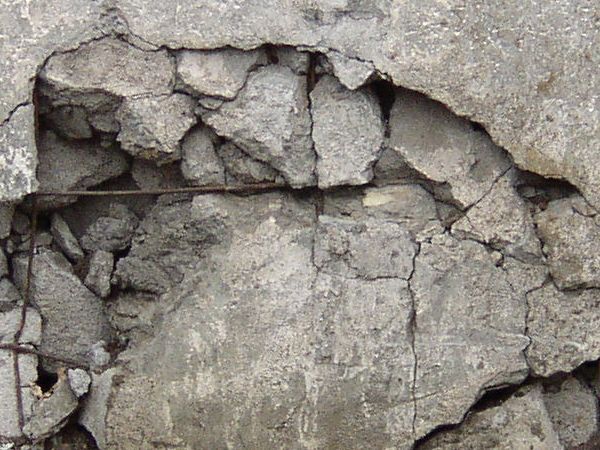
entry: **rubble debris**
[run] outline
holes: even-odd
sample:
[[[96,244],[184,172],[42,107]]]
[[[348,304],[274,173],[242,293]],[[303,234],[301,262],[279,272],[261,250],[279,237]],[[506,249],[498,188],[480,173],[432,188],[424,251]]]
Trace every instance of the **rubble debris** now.
[[[133,98],[126,98],[115,115],[120,124],[120,130],[117,136],[123,150],[137,158],[155,160],[161,163],[174,161],[181,157],[180,143],[187,131],[195,124],[196,120],[194,113],[195,103],[193,99],[186,95],[177,93],[168,96]]]
[[[51,217],[51,225],[50,229],[55,241],[63,252],[70,260],[75,262],[80,260],[84,257],[84,253],[77,240],[73,235],[68,225],[58,213],[53,213]]]
[[[327,57],[332,66],[334,74],[341,83],[347,88],[351,90],[355,90],[364,85],[374,73],[375,71],[373,64],[355,59],[349,58],[338,52],[329,52]]]
[[[22,301],[21,295],[17,289],[11,281],[6,278],[2,278],[0,281],[0,312],[5,312],[13,309],[15,305]]]
[[[17,210],[13,213],[13,218],[11,226],[11,230],[15,233],[26,236],[30,235],[30,220],[28,216],[21,211]]]
[[[106,449],[106,428],[105,419],[107,415],[108,407],[108,402],[112,387],[113,379],[117,373],[118,369],[112,368],[98,374],[92,372],[91,379],[91,383],[88,396],[82,401],[81,410],[77,421],[88,430],[94,438],[99,449]]]
[[[40,440],[55,434],[62,428],[78,406],[77,398],[71,389],[64,369],[58,370],[58,380],[49,393],[45,393],[42,398],[38,399],[33,406],[31,416],[25,424],[23,428],[23,433],[32,440]]]
[[[293,47],[285,46],[281,46],[273,49],[278,64],[288,67],[295,73],[299,75],[306,75],[309,67],[310,53],[299,50]]]
[[[0,278],[2,278],[8,275],[9,273],[8,261],[7,260],[6,255],[2,249],[0,247]]]
[[[186,185],[185,181],[182,177],[182,173],[177,162],[170,164],[164,164],[159,167],[154,161],[139,159],[133,159],[131,171],[131,175],[138,189],[147,190],[172,189],[184,187]]]
[[[313,125],[312,134],[318,159],[316,168],[319,188],[328,188],[340,185],[358,185],[368,183],[373,176],[372,167],[381,153],[384,131],[380,108],[376,96],[368,90],[350,91],[331,76],[323,76],[310,94]]]
[[[555,430],[558,434],[560,442],[567,450],[586,443],[598,432],[598,399],[590,389],[573,376],[568,376],[558,387],[552,386],[548,387],[543,397],[545,406],[552,421]]]
[[[26,105],[17,108],[7,123],[0,123],[0,147],[3,151],[0,155],[0,202],[16,202],[26,195],[34,191],[39,185],[36,179],[37,157],[34,121],[34,105]]]
[[[487,193],[498,178],[507,171],[511,163],[502,150],[496,146],[484,132],[474,130],[467,120],[457,117],[442,105],[419,94],[404,90],[397,90],[394,104],[391,110],[389,122],[390,134],[389,145],[402,156],[409,165],[429,180],[447,185],[449,191],[445,200],[452,201],[462,208],[466,208],[477,202]],[[445,194],[443,188],[439,194]]]
[[[471,238],[490,245],[507,255],[526,260],[539,260],[542,256],[540,243],[535,231],[532,217],[528,207],[518,194],[513,186],[512,179],[514,175],[510,171],[498,180],[487,194],[481,200],[468,210],[467,214],[452,225],[452,233],[458,237]]]
[[[575,196],[551,201],[545,210],[537,213],[535,219],[538,231],[543,243],[543,251],[547,255],[549,267],[554,281],[560,289],[566,289],[600,287],[600,257],[594,249],[600,239],[600,225],[596,216],[596,211],[591,209],[582,197]]]
[[[81,239],[81,245],[85,251],[93,251],[102,250],[106,252],[113,252],[126,249],[130,244],[139,221],[136,215],[132,212],[123,204],[114,202],[110,206],[109,215],[100,217],[91,225],[90,225]]]
[[[203,95],[230,100],[236,97],[246,80],[249,71],[266,62],[264,51],[260,49],[245,51],[229,48],[201,51],[184,50],[177,53],[177,76],[185,90],[194,95]]]
[[[385,185],[391,183],[403,181],[409,182],[417,180],[420,178],[420,174],[410,167],[406,161],[395,151],[389,147],[385,140],[384,142],[381,153],[373,168],[374,176],[373,183],[377,185]]]
[[[12,220],[15,209],[15,203],[0,203],[0,239],[6,239],[10,235],[11,229]]]
[[[106,345],[105,341],[101,340],[92,345],[88,353],[89,359],[91,363],[93,369],[101,368],[105,366],[110,363],[111,357],[110,353],[105,349]]]
[[[93,130],[88,120],[86,111],[83,107],[77,106],[62,106],[50,110],[45,116],[50,128],[62,137],[68,139],[89,139],[93,137]]]
[[[89,374],[85,370],[78,368],[74,369],[68,369],[67,374],[68,382],[72,392],[79,398],[88,393],[91,381]]]
[[[560,372],[568,373],[586,361],[600,359],[600,335],[595,332],[597,323],[600,319],[600,311],[598,307],[598,290],[592,289],[573,291],[561,291],[552,283],[547,283],[542,287],[528,294],[528,335],[531,339],[531,344],[527,349],[526,354],[529,365],[534,374],[547,377]]]
[[[281,179],[279,173],[270,166],[260,161],[253,158],[238,148],[235,144],[228,142],[218,147],[217,152],[219,158],[227,173],[225,173],[228,184],[233,184],[237,183],[248,184],[269,181],[275,181]]]
[[[453,430],[439,432],[420,446],[420,450],[488,449],[507,450],[519,449],[542,450],[554,449],[559,450],[563,448],[545,407],[541,384],[523,388],[499,405],[471,413],[460,426]]]
[[[260,68],[250,74],[245,86],[234,100],[225,103],[216,111],[208,110],[201,112],[202,120],[214,129],[217,134],[229,139],[252,157],[268,164],[281,173],[289,184],[295,187],[312,185],[315,181],[314,173],[315,157],[312,147],[311,132],[311,120],[308,110],[308,103],[305,78],[294,74],[288,67],[272,65]]]
[[[191,130],[185,138],[182,144],[182,149],[181,172],[184,178],[194,185],[200,186],[207,185],[221,185],[225,183],[225,178],[223,164],[215,151],[215,140],[216,136],[207,127],[198,127]]]
[[[85,287],[73,272],[70,264],[61,254],[47,250],[41,250],[34,256],[31,283],[31,301],[39,310],[44,319],[44,326],[39,350],[61,357],[86,362],[86,355],[92,345],[102,339],[110,339],[110,326],[104,312],[101,300]],[[27,272],[28,258],[26,254],[18,254],[13,259],[14,278],[18,286],[23,289]],[[49,371],[55,370],[59,365],[55,360],[42,358],[43,367]]]
[[[89,289],[101,298],[105,298],[110,294],[111,286],[111,278],[114,266],[114,257],[112,253],[101,250],[97,250],[92,255],[89,262],[89,269],[86,277],[84,283]]]

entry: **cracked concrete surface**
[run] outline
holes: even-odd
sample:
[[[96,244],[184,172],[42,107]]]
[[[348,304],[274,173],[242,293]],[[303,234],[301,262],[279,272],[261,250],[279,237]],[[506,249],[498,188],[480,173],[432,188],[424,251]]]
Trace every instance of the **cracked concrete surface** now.
[[[131,0],[92,2],[63,0],[49,3],[13,2],[0,12],[3,41],[0,79],[6,87],[0,95],[0,375],[0,443],[5,448],[61,448],[59,443],[76,438],[90,448],[309,448],[514,448],[564,449],[593,444],[598,435],[598,282],[597,269],[598,143],[597,10],[587,1],[535,4],[344,2],[243,3],[202,0],[188,4]],[[101,191],[92,196],[56,196],[67,190]],[[111,191],[153,190],[152,194],[110,195]],[[25,197],[39,189],[55,195]],[[221,192],[236,185],[238,194]],[[195,188],[213,187],[208,195]]]

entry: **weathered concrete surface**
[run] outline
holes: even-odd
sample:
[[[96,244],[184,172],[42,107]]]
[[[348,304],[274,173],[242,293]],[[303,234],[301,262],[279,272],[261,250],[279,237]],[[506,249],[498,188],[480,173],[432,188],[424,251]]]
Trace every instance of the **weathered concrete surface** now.
[[[312,149],[311,130],[311,121],[308,109],[308,101],[306,93],[306,79],[295,74],[288,68],[281,66],[268,66],[257,70],[250,74],[244,88],[234,100],[225,103],[216,111],[202,111],[202,120],[214,129],[216,133],[229,139],[253,157],[269,164],[280,172],[292,186],[304,186],[314,184],[314,172],[315,156]]]
[[[191,130],[182,142],[182,149],[181,172],[184,178],[189,182],[194,185],[224,184],[225,178],[223,163],[220,159],[215,150],[215,145],[214,141],[216,137],[212,131],[205,127],[199,127]]]

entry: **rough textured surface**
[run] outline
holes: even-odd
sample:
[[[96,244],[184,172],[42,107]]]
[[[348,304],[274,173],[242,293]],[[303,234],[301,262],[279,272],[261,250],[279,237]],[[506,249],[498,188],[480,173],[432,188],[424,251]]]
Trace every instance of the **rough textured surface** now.
[[[494,449],[505,450],[558,450],[563,449],[544,404],[544,397],[540,385],[532,387],[525,388],[518,392],[500,405],[470,415],[458,429],[448,432],[443,432],[419,448],[423,450],[490,450]]]
[[[51,217],[51,232],[55,240],[67,257],[69,257],[73,262],[81,259],[85,256],[80,246],[79,243],[72,233],[68,225],[58,213],[54,213]]]
[[[270,166],[260,161],[253,158],[238,148],[235,144],[230,143],[226,143],[218,148],[218,155],[225,169],[226,179],[228,183],[252,183],[268,181],[274,181],[281,178],[277,171]]]
[[[323,76],[310,94],[311,102],[311,112],[313,123],[312,135],[317,156],[317,175],[319,188],[326,188],[339,185],[358,185],[368,183],[373,176],[372,167],[381,152],[384,131],[380,108],[375,95],[368,90],[350,91],[339,83],[333,76]]]
[[[374,72],[374,68],[372,64],[368,62],[360,61],[347,57],[337,52],[332,52],[328,54],[328,60],[331,64],[335,75],[346,88],[354,90],[358,88],[367,82]]]
[[[93,292],[100,297],[104,298],[108,296],[111,288],[110,281],[114,266],[114,257],[112,253],[102,250],[98,250],[93,253],[89,263],[89,269],[84,281],[84,284]]]
[[[308,110],[305,78],[296,75],[288,68],[280,66],[270,66],[258,69],[249,76],[244,88],[233,101],[224,103],[217,111],[202,111],[202,119],[220,135],[228,138],[253,157],[269,164],[281,172],[287,181],[294,186],[306,186],[314,183],[314,163],[315,157],[312,148],[310,116]]]
[[[61,255],[48,251],[42,251],[34,259],[34,268],[32,280],[32,302],[45,318],[40,349],[49,353],[71,359],[75,358],[85,362],[91,346],[99,340],[108,338],[110,334],[109,324],[104,314],[101,300],[88,290],[74,274],[68,261]],[[22,289],[25,278],[27,257],[23,255],[14,259],[14,275]],[[51,369],[57,367],[57,362],[43,358],[44,367]]]
[[[194,185],[224,184],[225,178],[223,164],[215,151],[214,134],[206,128],[195,128],[188,133],[182,144],[182,152],[181,171],[184,178]]]
[[[81,239],[81,244],[84,249],[88,251],[94,251],[101,250],[107,252],[113,252],[123,250],[129,246],[134,233],[139,221],[136,215],[132,212],[124,205],[120,203],[112,203],[108,215],[99,217],[94,223],[90,225]]]

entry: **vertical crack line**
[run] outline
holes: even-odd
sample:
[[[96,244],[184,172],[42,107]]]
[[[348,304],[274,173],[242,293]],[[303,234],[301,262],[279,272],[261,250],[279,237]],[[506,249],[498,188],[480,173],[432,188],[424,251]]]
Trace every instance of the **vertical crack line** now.
[[[417,320],[416,299],[411,284],[411,282],[416,270],[416,260],[421,250],[421,243],[417,242],[417,248],[412,260],[412,269],[407,281],[408,290],[411,298],[411,315],[409,319],[409,337],[414,360],[413,365],[413,375],[411,390],[411,394],[413,406],[412,429],[413,438],[416,434],[417,406],[416,388],[418,369],[418,357],[416,349],[416,334]]]
[[[20,342],[26,323],[27,313],[27,309],[30,302],[30,297],[33,259],[35,251],[35,240],[37,229],[37,205],[35,193],[32,198],[31,211],[30,243],[29,248],[27,271],[24,290],[20,321],[18,328],[13,337],[13,343],[18,346]],[[19,353],[13,350],[13,374],[15,382],[15,394],[19,428],[22,434],[25,421],[23,407],[23,401],[21,387],[21,382],[19,362]]]

